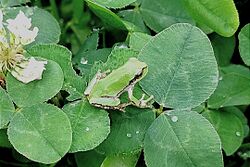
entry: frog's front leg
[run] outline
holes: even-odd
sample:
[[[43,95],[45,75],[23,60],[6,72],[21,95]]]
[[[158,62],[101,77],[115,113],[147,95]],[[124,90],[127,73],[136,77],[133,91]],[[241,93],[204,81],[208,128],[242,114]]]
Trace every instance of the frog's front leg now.
[[[148,105],[148,101],[149,103],[153,98],[152,94],[148,99],[143,99],[145,98],[145,94],[142,94],[142,97],[138,100],[133,94],[134,85],[130,85],[132,86],[128,87],[128,97],[131,102],[136,106],[142,108],[151,107]]]

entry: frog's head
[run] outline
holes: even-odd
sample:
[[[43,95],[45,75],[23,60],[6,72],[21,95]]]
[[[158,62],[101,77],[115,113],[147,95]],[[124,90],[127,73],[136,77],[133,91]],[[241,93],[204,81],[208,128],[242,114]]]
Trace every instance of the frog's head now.
[[[146,75],[148,71],[147,64],[144,62],[140,61],[136,58],[133,57],[129,59],[128,62],[129,64],[133,64],[134,67],[131,67],[136,69],[135,72],[135,76],[133,80],[133,82],[136,82],[142,79]]]

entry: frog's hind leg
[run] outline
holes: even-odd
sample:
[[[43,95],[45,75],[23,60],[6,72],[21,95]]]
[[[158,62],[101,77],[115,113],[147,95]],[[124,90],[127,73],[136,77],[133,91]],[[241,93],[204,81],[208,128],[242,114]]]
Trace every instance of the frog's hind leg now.
[[[124,103],[117,105],[119,106],[117,106],[114,108],[123,112],[127,112],[125,110],[126,107],[134,103],[130,102],[126,102],[128,103]]]
[[[142,94],[142,97],[139,99],[136,98],[133,94],[134,85],[130,85],[132,86],[128,87],[128,96],[133,105],[137,106],[138,107],[142,108],[151,107],[147,104],[153,99],[153,96],[151,96],[147,99],[145,99],[145,94]]]

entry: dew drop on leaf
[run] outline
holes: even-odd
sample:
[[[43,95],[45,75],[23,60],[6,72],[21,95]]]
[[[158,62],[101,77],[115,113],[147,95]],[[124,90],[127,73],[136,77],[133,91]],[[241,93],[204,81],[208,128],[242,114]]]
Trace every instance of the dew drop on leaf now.
[[[222,77],[223,76],[219,77],[219,81],[220,81],[224,78]]]
[[[237,131],[236,134],[236,136],[240,137],[241,135],[241,133]]]
[[[171,119],[173,122],[177,122],[178,121],[178,117],[176,116],[172,116]]]
[[[139,134],[141,132],[137,131],[136,130],[136,134]]]
[[[81,58],[81,59],[80,63],[83,64],[87,64],[88,62],[89,61],[84,58]]]
[[[126,135],[129,139],[130,137],[131,139],[132,135],[131,133],[127,133]]]
[[[91,129],[88,127],[84,130],[89,131]]]

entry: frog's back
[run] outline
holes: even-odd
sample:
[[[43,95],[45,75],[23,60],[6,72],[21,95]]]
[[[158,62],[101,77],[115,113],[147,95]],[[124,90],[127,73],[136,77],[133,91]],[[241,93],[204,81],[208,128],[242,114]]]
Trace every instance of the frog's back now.
[[[128,87],[130,83],[134,78],[137,74],[141,72],[142,68],[143,68],[147,65],[143,62],[140,62],[138,59],[134,58],[130,58],[124,65],[115,70],[114,70],[108,75],[97,83],[93,89],[94,94],[92,94],[93,97],[108,96],[115,96],[119,93],[123,91]]]

